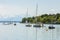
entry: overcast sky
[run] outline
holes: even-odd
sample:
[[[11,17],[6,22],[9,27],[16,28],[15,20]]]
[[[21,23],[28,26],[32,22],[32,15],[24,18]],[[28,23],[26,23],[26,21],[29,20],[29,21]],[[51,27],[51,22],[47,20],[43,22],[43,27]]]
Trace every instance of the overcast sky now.
[[[60,0],[0,0],[0,17],[13,17],[17,15],[20,16],[26,16],[26,12],[28,7],[28,11],[29,15],[27,16],[34,16],[36,12],[36,3],[38,3],[38,15],[40,15],[46,13],[55,13],[60,12]]]

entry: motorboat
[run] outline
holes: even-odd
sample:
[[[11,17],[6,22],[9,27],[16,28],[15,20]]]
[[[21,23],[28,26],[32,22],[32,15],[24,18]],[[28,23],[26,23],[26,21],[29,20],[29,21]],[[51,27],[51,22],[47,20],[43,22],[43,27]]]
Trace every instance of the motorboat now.
[[[55,27],[54,26],[50,26],[47,28],[51,29],[55,29]]]

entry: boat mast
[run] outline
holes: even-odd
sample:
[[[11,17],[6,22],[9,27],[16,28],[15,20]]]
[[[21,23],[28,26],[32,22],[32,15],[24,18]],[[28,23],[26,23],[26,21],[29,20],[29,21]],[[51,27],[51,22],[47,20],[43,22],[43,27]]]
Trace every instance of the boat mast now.
[[[27,9],[27,12],[26,15],[28,19],[28,7]]]
[[[36,22],[37,24],[37,18],[38,8],[38,4],[36,4],[36,20],[35,18]]]
[[[38,8],[38,4],[36,4],[36,15],[37,17]]]
[[[27,21],[28,15],[28,9],[27,7],[26,18],[26,23],[28,23],[28,19]]]

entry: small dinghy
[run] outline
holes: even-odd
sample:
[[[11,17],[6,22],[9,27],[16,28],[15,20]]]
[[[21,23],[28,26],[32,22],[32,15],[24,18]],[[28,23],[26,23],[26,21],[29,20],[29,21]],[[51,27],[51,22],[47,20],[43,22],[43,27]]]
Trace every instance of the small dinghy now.
[[[13,25],[16,26],[16,23]]]

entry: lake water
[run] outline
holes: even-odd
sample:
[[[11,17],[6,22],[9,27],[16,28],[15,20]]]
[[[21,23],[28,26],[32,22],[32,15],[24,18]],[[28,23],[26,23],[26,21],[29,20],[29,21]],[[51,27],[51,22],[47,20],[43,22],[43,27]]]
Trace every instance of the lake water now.
[[[32,27],[28,27],[24,26],[27,24],[19,24],[18,22],[16,26],[12,25],[14,24],[8,25],[6,25],[0,24],[0,40],[36,40],[36,36],[37,38],[37,40],[60,40],[60,25],[54,25],[55,27],[55,29],[51,30],[53,29],[48,29],[48,26],[50,25],[45,24],[46,27],[40,28],[34,28],[32,25]],[[36,33],[36,29],[37,29],[37,36]]]

